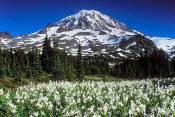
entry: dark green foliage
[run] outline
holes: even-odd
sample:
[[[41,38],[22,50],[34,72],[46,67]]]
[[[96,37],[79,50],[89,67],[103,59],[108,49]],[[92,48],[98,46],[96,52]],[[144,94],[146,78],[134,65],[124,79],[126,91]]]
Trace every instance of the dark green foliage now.
[[[50,44],[50,40],[46,35],[46,37],[43,43],[43,47],[42,50],[43,48],[41,58],[41,63],[43,67],[43,70],[47,72],[50,72],[51,70],[50,66],[51,67],[50,65],[51,63],[50,57],[49,59],[52,49]]]
[[[111,73],[111,68],[109,66],[109,62],[107,57],[101,56],[93,56],[95,57],[91,57],[83,58],[83,62],[84,70],[86,75],[110,75]]]
[[[175,76],[175,56],[174,58],[173,56],[172,60],[171,64],[172,63],[170,68],[171,68],[172,75]]]
[[[0,79],[4,78],[5,74],[5,68],[4,61],[3,58],[4,60],[2,50],[0,46]]]
[[[161,50],[157,51],[153,51],[155,52],[151,55],[146,54],[146,55],[140,57],[136,60],[132,60],[128,59],[121,63],[116,64],[115,69],[115,75],[119,77],[132,78],[141,78],[139,79],[146,78],[152,78],[156,77],[157,78],[166,77],[170,77],[172,75],[171,64],[174,61],[169,61],[169,57]]]
[[[56,41],[54,41],[54,48],[52,48],[50,55],[51,65],[50,70],[51,68],[51,73],[53,74],[55,78],[62,80],[65,80],[66,79],[64,65],[63,67],[63,63],[61,63],[60,56],[59,57],[58,42]]]
[[[84,77],[83,65],[81,51],[81,46],[79,43],[78,48],[78,54],[76,62],[76,67],[77,77],[78,77],[80,81],[82,81]]]
[[[66,75],[66,79],[72,81],[70,80],[75,81],[73,80],[79,80],[79,77],[76,76],[76,71],[74,67],[72,62],[71,61],[67,59],[65,63],[65,69]],[[76,78],[77,78],[78,79],[76,79]]]
[[[37,48],[33,48],[31,52],[28,53],[29,61],[26,63],[30,63],[29,65],[30,65],[29,67],[28,64],[27,65],[28,71],[27,70],[28,76],[32,76],[33,78],[37,78],[41,76],[43,74],[43,70],[41,64],[39,52]]]

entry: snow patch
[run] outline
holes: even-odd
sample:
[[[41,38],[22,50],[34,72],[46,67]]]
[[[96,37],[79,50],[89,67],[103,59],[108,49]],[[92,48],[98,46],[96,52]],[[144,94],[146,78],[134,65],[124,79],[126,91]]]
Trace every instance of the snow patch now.
[[[134,42],[132,43],[125,48],[127,49],[132,46],[136,45],[136,42]]]
[[[118,55],[122,57],[127,58],[127,56],[122,54],[123,53],[118,53]]]

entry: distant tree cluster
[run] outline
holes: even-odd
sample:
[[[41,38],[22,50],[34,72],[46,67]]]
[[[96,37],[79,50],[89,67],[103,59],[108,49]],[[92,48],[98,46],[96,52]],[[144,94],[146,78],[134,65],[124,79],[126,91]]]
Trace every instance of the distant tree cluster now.
[[[85,57],[83,60],[84,68],[86,76],[87,75],[110,75],[111,73],[111,69],[109,65],[109,59],[103,56],[88,56],[90,57]]]
[[[142,56],[135,60],[127,59],[121,63],[116,64],[114,70],[115,71],[114,74],[115,76],[125,78],[137,78],[141,79],[146,78],[158,78],[167,77],[171,77],[175,76],[175,59],[174,57],[171,61],[168,55],[162,50],[155,50],[151,55],[145,54],[146,55],[141,54],[141,55]]]

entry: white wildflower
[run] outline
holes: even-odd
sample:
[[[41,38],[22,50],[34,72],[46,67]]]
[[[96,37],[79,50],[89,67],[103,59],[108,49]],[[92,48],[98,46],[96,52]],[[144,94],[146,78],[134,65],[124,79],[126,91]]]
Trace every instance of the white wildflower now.
[[[3,89],[0,89],[0,95],[3,95],[4,94]]]

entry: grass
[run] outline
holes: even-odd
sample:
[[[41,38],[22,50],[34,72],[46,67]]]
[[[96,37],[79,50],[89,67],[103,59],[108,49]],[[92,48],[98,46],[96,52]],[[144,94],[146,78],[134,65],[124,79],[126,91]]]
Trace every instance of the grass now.
[[[29,85],[31,82],[35,84],[42,82],[47,82],[51,80],[53,80],[53,75],[51,74],[43,74],[39,79],[29,78],[23,78],[19,80],[15,80],[14,78],[5,77],[2,79],[0,79],[0,89],[3,88],[6,93],[10,88],[10,90],[14,90],[18,87],[20,86]]]
[[[44,78],[44,76],[40,79],[39,80],[33,79],[28,79],[24,78],[20,80],[22,81],[17,81],[13,78],[9,78],[7,77],[3,79],[0,79],[0,89],[3,88],[6,93],[10,88],[10,90],[14,90],[18,87],[20,86],[29,85],[32,81],[32,83],[36,84],[40,82],[46,82],[52,79],[48,77],[52,77],[48,75],[49,76],[45,76]],[[91,75],[86,75],[84,79],[85,80],[100,81],[120,81],[121,79],[111,76],[107,75],[103,76]]]
[[[91,80],[98,81],[103,79],[94,75],[88,75],[87,77],[86,75],[84,79],[87,80]]]
[[[3,88],[6,93],[10,88],[10,90],[14,90],[18,87],[21,86],[28,85],[32,82],[36,83],[34,82],[37,82],[33,79],[21,79],[21,81],[16,81],[15,79],[11,78],[6,78],[4,79],[0,79],[0,89]]]
[[[107,81],[117,81],[122,80],[113,76],[106,75],[102,76],[92,75],[86,75],[84,79],[87,80],[100,81],[100,80]]]

